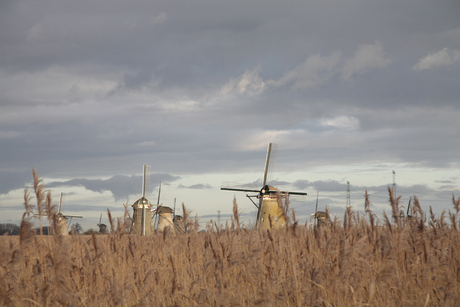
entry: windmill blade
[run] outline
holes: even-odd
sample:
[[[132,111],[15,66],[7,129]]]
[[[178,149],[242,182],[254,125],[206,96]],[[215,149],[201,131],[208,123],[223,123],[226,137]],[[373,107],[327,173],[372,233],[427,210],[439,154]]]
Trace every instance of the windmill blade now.
[[[283,194],[283,193],[288,197],[290,201],[299,202],[305,202],[307,199],[307,193],[295,192],[286,192],[282,191],[281,194]]]
[[[239,184],[225,181],[225,182],[222,183],[221,190],[231,191],[250,192],[254,192],[259,193],[260,191],[260,186],[257,185],[257,187],[254,183],[244,184]]]
[[[101,212],[100,219],[100,220],[98,224],[97,225],[97,226],[101,225],[102,214]]]
[[[271,151],[272,147],[272,143],[269,143],[268,146],[266,159],[264,171],[263,180],[263,186],[264,188],[267,182],[267,177],[269,166]]]
[[[317,191],[317,197],[315,211],[315,216],[316,216],[318,205],[319,191]]]
[[[144,198],[148,197],[148,196],[150,189],[150,173],[151,169],[150,165],[144,165],[143,168],[143,174],[142,193],[142,197]]]
[[[58,214],[62,213],[61,212],[62,198],[63,193],[61,191],[60,195],[59,206]]]
[[[161,188],[161,182],[160,180],[159,187],[158,197],[157,204],[157,208],[160,203]]]
[[[83,216],[79,215],[73,215],[61,214],[62,217],[67,218],[83,218]]]
[[[267,191],[264,192],[267,192],[271,194],[277,194],[279,193],[281,197],[288,197],[290,200],[295,201],[301,202],[302,201],[306,201],[307,192],[298,192],[284,191],[275,189],[271,189]]]
[[[270,184],[270,183],[273,179],[273,174],[275,169],[276,161],[277,149],[278,145],[274,143],[270,143],[268,144],[266,160],[264,170],[264,174],[262,182],[263,183],[263,187]]]
[[[155,218],[153,223],[154,227],[154,229],[158,229],[159,217],[159,210],[161,206],[162,205],[158,204],[154,215],[152,218],[152,219]]]
[[[261,190],[249,189],[244,189],[230,188],[226,188],[222,187],[221,190],[232,191],[249,192],[255,192],[259,193],[260,191]]]
[[[305,196],[308,194],[305,192],[298,192],[284,191],[280,191],[280,193],[285,194],[294,195],[298,195]]]
[[[409,216],[411,201],[412,197],[410,197],[409,201],[406,215]]]
[[[175,197],[174,202],[173,217],[173,221],[175,221],[176,215],[175,211],[176,213],[176,199]]]
[[[254,205],[257,209],[259,209],[259,205],[256,204],[256,203],[251,199],[256,197],[259,195],[250,195],[246,194],[246,196]]]

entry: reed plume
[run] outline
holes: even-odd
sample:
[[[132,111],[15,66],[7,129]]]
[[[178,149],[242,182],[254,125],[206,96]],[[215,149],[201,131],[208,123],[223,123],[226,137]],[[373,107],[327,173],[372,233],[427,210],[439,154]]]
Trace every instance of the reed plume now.
[[[370,196],[365,193],[366,219],[349,208],[343,216],[331,218],[326,208],[326,222],[319,227],[307,227],[293,223],[287,228],[262,231],[247,229],[238,231],[226,225],[225,230],[209,226],[205,232],[197,232],[189,210],[183,206],[188,232],[173,236],[167,233],[144,236],[124,234],[97,235],[50,236],[49,244],[43,244],[43,238],[36,236],[25,212],[19,237],[0,236],[0,306],[59,306],[334,306],[457,306],[460,299],[460,235],[454,223],[447,222],[445,215],[430,215],[428,222],[417,198],[414,196],[414,215],[410,222],[396,226],[392,215],[380,222],[370,209]],[[453,210],[449,216],[457,216],[457,212]]]

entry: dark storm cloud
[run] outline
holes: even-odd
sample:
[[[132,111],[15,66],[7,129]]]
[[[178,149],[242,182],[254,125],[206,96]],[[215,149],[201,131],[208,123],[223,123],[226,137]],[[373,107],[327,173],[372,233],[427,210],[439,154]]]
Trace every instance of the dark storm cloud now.
[[[6,194],[11,191],[16,189],[25,188],[32,178],[32,171],[22,171],[4,170],[0,170],[0,194]]]

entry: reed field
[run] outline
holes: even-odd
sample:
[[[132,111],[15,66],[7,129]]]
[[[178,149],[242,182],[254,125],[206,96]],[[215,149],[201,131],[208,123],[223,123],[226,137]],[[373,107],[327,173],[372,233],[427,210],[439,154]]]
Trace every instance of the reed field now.
[[[0,305],[5,306],[460,306],[460,246],[459,221],[460,199],[453,198],[453,208],[439,216],[423,212],[416,197],[410,218],[398,209],[398,201],[389,192],[390,215],[379,221],[370,209],[369,199],[366,194],[366,215],[359,215],[348,208],[341,219],[331,217],[327,214],[326,225],[300,225],[289,208],[286,227],[279,230],[258,231],[245,229],[240,223],[237,205],[234,201],[232,222],[222,228],[209,222],[206,231],[197,232],[197,219],[190,218],[190,211],[184,208],[184,221],[188,233],[173,235],[167,231],[150,236],[128,235],[129,220],[125,217],[111,219],[111,234],[101,235],[40,236],[32,228],[30,195],[25,191],[25,211],[19,236],[0,236]],[[54,226],[52,200],[41,186],[42,194],[35,192],[38,206],[45,212],[50,212],[49,223]]]

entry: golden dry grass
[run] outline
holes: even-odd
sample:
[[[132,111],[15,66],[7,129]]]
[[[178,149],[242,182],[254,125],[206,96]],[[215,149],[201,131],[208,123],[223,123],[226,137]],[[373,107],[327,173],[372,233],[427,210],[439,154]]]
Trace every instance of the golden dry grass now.
[[[145,237],[125,234],[123,218],[118,220],[116,234],[102,235],[36,236],[25,213],[21,227],[21,235],[17,237],[0,237],[0,305],[11,306],[262,306],[458,306],[460,301],[460,242],[458,214],[460,200],[453,199],[455,211],[439,217],[426,217],[416,199],[410,220],[398,212],[398,207],[394,205],[393,218],[378,226],[374,215],[369,209],[369,199],[366,195],[367,210],[365,218],[347,208],[343,221],[328,219],[328,227],[299,226],[295,220],[289,221],[285,229],[265,232],[240,229],[238,218],[238,209],[235,201],[233,223],[223,230],[209,224],[206,232],[197,233],[192,226],[187,234],[173,236],[166,233]]]

